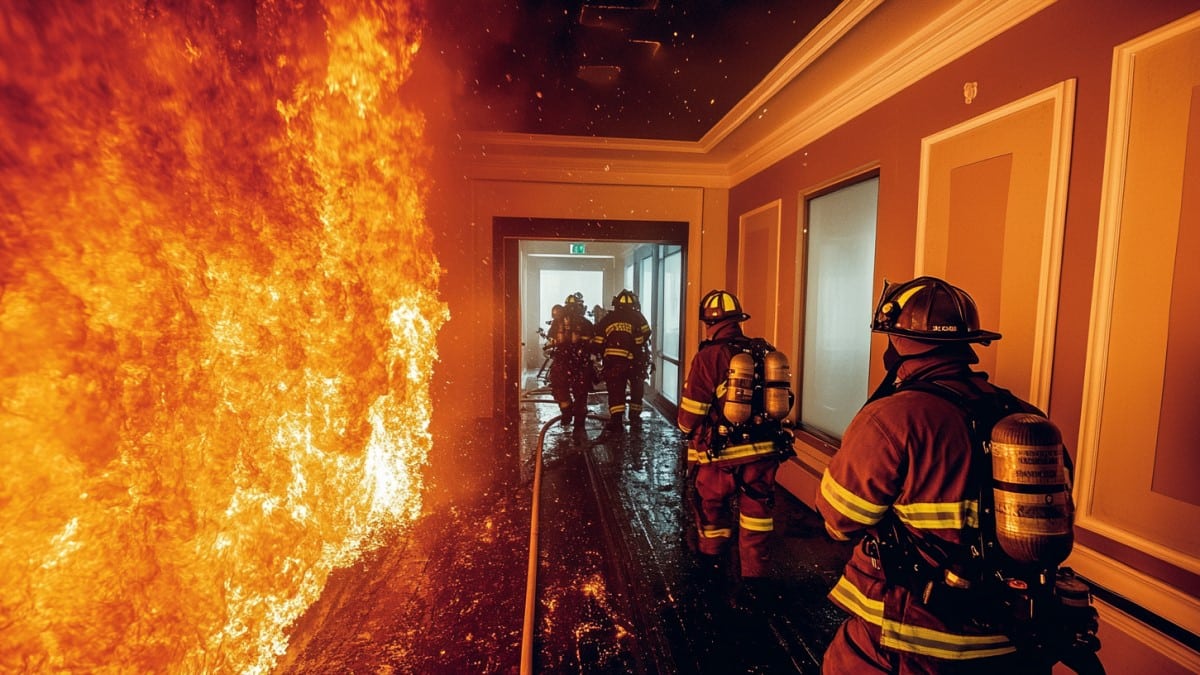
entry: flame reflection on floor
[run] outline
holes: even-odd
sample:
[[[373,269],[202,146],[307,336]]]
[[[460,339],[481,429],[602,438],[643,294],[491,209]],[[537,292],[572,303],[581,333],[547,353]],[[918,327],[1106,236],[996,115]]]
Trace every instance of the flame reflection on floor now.
[[[330,572],[371,547],[380,526],[407,522],[419,512],[422,469],[428,450],[428,379],[438,328],[449,317],[437,294],[438,272],[424,218],[423,118],[401,95],[421,33],[405,2],[355,2],[95,0],[89,3],[17,2],[0,20],[0,477],[0,672],[265,672],[284,649],[284,628],[318,596]]]

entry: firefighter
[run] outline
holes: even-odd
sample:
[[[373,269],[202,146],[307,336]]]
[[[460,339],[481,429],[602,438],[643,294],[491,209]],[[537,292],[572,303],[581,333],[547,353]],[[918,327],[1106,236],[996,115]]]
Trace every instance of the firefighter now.
[[[966,292],[936,277],[919,277],[903,284],[885,284],[871,327],[889,338],[883,360],[888,374],[847,427],[841,445],[824,472],[815,502],[830,536],[842,542],[862,536],[829,598],[849,613],[825,653],[822,673],[989,673],[1042,672],[1021,661],[1013,642],[994,624],[972,615],[986,605],[963,571],[980,563],[971,546],[979,541],[980,464],[972,472],[973,438],[961,400],[996,407],[1002,399],[1018,411],[1041,415],[1040,410],[988,382],[988,374],[971,369],[978,360],[972,344],[988,345],[1002,335],[980,328],[976,304]]]
[[[612,311],[605,313],[596,325],[593,348],[602,357],[602,372],[607,391],[609,416],[608,427],[613,431],[623,429],[623,420],[627,409],[631,429],[640,428],[646,377],[649,358],[647,352],[648,342],[652,331],[646,319],[640,311],[637,297],[632,291],[623,290],[612,298]],[[628,389],[628,408],[626,395]]]
[[[747,418],[764,422],[761,426],[751,424],[744,435],[728,436],[732,424],[726,417],[721,397],[728,388],[732,358],[746,346],[756,342],[766,350],[773,350],[765,340],[747,338],[740,324],[748,318],[736,296],[724,290],[712,290],[703,297],[698,313],[707,335],[692,360],[685,382],[677,418],[678,427],[688,437],[687,462],[692,508],[696,523],[697,547],[706,566],[715,567],[736,532],[742,590],[768,585],[768,549],[774,528],[775,481],[778,465],[792,447],[778,431],[778,424],[766,424],[766,418],[756,412]]]
[[[594,370],[591,359],[591,344],[594,334],[594,325],[584,316],[586,312],[581,293],[576,292],[565,299],[561,314],[550,323],[549,336],[554,351],[549,376],[551,391],[560,409],[562,427],[568,427],[574,422],[574,434],[578,438],[584,435],[587,412],[587,398],[593,384]]]

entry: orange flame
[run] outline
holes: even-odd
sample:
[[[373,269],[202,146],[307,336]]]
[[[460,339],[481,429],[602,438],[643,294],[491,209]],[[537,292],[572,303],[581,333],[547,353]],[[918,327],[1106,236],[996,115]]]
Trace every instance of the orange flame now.
[[[403,101],[402,88],[419,45],[420,25],[405,2],[339,2],[319,8],[300,0],[162,2],[98,0],[88,4],[27,0],[0,15],[0,478],[0,665],[5,672],[265,672],[286,648],[285,628],[316,599],[332,569],[352,562],[385,526],[407,523],[419,513],[421,474],[430,444],[428,380],[446,307],[437,299],[438,269],[424,217],[423,116]]]

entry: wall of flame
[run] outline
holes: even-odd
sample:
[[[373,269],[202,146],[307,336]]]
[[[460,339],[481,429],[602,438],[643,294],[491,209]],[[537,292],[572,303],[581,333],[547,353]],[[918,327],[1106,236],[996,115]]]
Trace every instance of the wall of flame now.
[[[202,1],[95,0],[89,3],[24,0],[0,14],[0,670],[7,672],[264,672],[286,648],[286,627],[318,596],[329,573],[377,543],[379,533],[419,513],[422,468],[430,444],[428,387],[438,330],[446,318],[423,211],[423,115],[405,102],[403,86],[420,41],[420,25],[406,2]]]

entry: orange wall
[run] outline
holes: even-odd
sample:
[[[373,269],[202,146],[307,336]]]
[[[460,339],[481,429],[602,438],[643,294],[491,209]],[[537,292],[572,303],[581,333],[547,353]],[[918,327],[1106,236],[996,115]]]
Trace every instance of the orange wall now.
[[[880,288],[885,277],[893,281],[911,277],[914,269],[922,138],[1069,79],[1076,79],[1076,99],[1057,323],[1048,411],[1070,443],[1079,435],[1107,134],[1107,122],[1114,47],[1200,9],[1198,1],[1060,0],[1048,8],[785,159],[731,189],[729,222],[736,223],[739,215],[779,198],[783,201],[784,250],[793,250],[803,193],[877,166],[880,180],[874,288]],[[1159,579],[1193,597],[1200,597],[1200,577],[1079,527],[1076,541],[1102,554]],[[1175,673],[1179,667],[1115,626],[1105,625],[1101,637],[1109,636],[1102,655],[1111,672],[1133,672],[1153,662],[1157,672]],[[737,227],[729,228],[730,279],[737,279]],[[885,341],[875,337],[870,386],[882,376],[880,357]],[[796,260],[782,260],[780,279],[796,279]],[[968,105],[961,94],[965,82],[978,82],[978,96]],[[797,289],[783,283],[781,305],[795,306]],[[805,475],[798,484],[804,487],[816,480]]]
[[[1068,439],[1078,438],[1106,138],[1109,92],[1114,47],[1146,32],[1200,9],[1196,1],[1062,0],[766,170],[730,190],[729,222],[736,222],[739,215],[778,198],[783,200],[783,222],[794,240],[800,193],[877,164],[880,177],[875,288],[881,287],[883,278],[894,280],[912,277],[914,267],[921,139],[1067,79],[1076,78],[1077,93],[1051,397],[1048,411]],[[1079,540],[1103,553],[1128,562],[1195,595],[1200,595],[1200,581],[1194,576],[1085,531]],[[876,338],[871,383],[883,375],[879,359],[885,342]],[[963,100],[963,83],[978,82],[978,95],[970,105]],[[780,279],[795,279],[795,260],[783,261]],[[736,228],[730,228],[730,268],[736,268]],[[795,290],[783,285],[781,304],[796,303]]]

